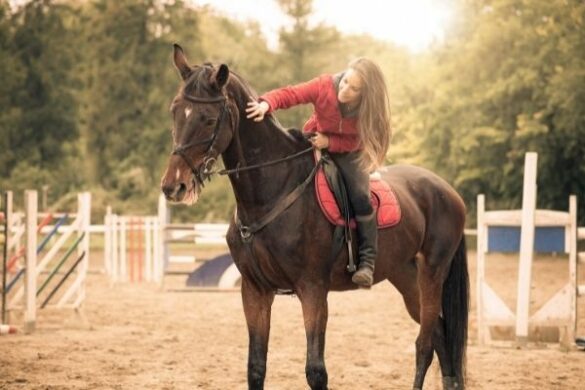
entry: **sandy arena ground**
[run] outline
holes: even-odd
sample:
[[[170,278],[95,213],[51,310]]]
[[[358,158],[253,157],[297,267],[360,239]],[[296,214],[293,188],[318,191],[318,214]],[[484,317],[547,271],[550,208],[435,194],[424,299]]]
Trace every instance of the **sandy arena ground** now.
[[[110,285],[105,275],[93,274],[89,276],[84,312],[86,324],[72,313],[39,313],[36,333],[29,335],[18,334],[0,337],[0,389],[246,389],[247,333],[239,293],[197,292],[161,292],[155,285]],[[389,283],[381,283],[370,290],[330,294],[330,311],[326,350],[330,389],[410,389],[412,383],[414,368],[414,342],[419,328],[407,315],[400,296]],[[585,389],[585,354],[582,350],[562,351],[558,345],[541,345],[527,349],[480,347],[476,343],[475,290],[475,255],[470,252],[470,265],[472,300],[468,354],[468,389],[538,390],[549,389]],[[288,296],[278,296],[274,302],[266,384],[267,389],[305,389],[305,337],[299,300]],[[532,300],[537,304],[560,288],[568,273],[566,262],[557,257],[535,260]],[[516,264],[513,256],[489,256],[488,277],[493,286],[511,306],[515,306]],[[425,389],[440,389],[440,375],[436,358],[428,373]],[[579,333],[585,336],[585,298],[581,298]],[[584,266],[580,267],[581,284],[585,279]]]

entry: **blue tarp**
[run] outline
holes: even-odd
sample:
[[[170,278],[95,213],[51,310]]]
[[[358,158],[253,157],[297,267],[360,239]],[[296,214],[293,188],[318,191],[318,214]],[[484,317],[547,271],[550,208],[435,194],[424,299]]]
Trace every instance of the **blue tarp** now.
[[[488,229],[488,252],[519,252],[520,246],[520,227],[496,226],[490,226]],[[565,227],[536,227],[535,232],[534,247],[534,251],[538,253],[565,253]]]
[[[217,286],[221,277],[226,270],[233,264],[233,260],[230,254],[226,253],[207,261],[190,274],[189,275],[186,282],[186,286],[193,287],[213,287]]]

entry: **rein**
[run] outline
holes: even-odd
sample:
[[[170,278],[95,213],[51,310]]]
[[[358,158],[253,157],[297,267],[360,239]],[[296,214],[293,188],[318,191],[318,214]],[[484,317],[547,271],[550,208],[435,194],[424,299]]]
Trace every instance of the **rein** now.
[[[280,163],[295,159],[296,158],[313,150],[314,148],[310,147],[301,151],[283,158],[271,161],[265,163],[261,163],[244,167],[237,167],[233,169],[222,169],[224,170],[209,172],[213,174],[226,175],[236,174],[237,177],[241,171],[242,172],[262,168],[274,165]]]
[[[259,231],[271,222],[298,199],[310,183],[311,183],[323,161],[323,159],[319,159],[306,179],[302,182],[291,192],[277,202],[276,206],[256,222],[246,226],[241,221],[239,217],[236,218],[236,222],[242,238],[245,241],[250,240],[253,234]]]

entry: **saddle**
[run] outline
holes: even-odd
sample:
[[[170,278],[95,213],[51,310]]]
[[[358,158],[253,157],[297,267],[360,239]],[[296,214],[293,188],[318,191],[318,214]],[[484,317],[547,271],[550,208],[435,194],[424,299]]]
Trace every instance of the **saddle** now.
[[[322,157],[324,162],[316,175],[315,182],[315,187],[317,199],[322,211],[327,219],[334,225],[339,226],[344,226],[349,225],[350,228],[355,229],[356,225],[348,198],[346,187],[340,172],[331,157],[325,152]],[[374,210],[377,214],[377,219],[378,229],[391,227],[399,223],[401,218],[401,211],[399,203],[395,194],[387,182],[381,180],[379,175],[370,177],[370,201]]]
[[[333,244],[331,250],[331,258],[335,258],[345,243],[347,247],[349,259],[347,269],[350,273],[356,271],[356,265],[352,240],[351,229],[355,229],[356,225],[350,205],[344,180],[338,168],[327,152],[321,151],[320,157],[318,152],[314,153],[317,162],[320,158],[322,163],[315,177],[315,187],[317,200],[324,215],[336,228],[333,235]],[[370,201],[377,215],[378,229],[391,227],[399,223],[401,218],[401,210],[396,196],[388,184],[378,178],[374,179],[370,178]]]

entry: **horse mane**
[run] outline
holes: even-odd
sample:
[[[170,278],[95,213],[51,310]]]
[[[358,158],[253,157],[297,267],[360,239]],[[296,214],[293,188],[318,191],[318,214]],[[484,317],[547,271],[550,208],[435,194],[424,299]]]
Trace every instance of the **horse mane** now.
[[[238,94],[234,98],[238,107],[246,107],[250,97],[257,100],[259,96],[257,92],[251,87],[249,83],[238,74],[230,69],[230,81],[236,88],[240,90]],[[273,114],[269,114],[265,117],[264,121],[272,130],[277,131],[283,134],[288,138],[304,146],[308,146],[310,144],[304,136],[301,130],[294,128],[286,129]]]
[[[203,64],[192,66],[192,72],[188,79],[185,81],[183,89],[185,93],[195,96],[200,96],[217,93],[209,81],[212,73],[216,68],[211,62],[204,62]],[[258,99],[259,95],[250,85],[247,81],[234,71],[230,69],[230,76],[226,87],[241,112],[243,113],[250,99]],[[268,114],[263,121],[271,131],[281,134],[290,141],[304,147],[309,147],[309,143],[300,130],[296,129],[285,129],[273,114]]]

